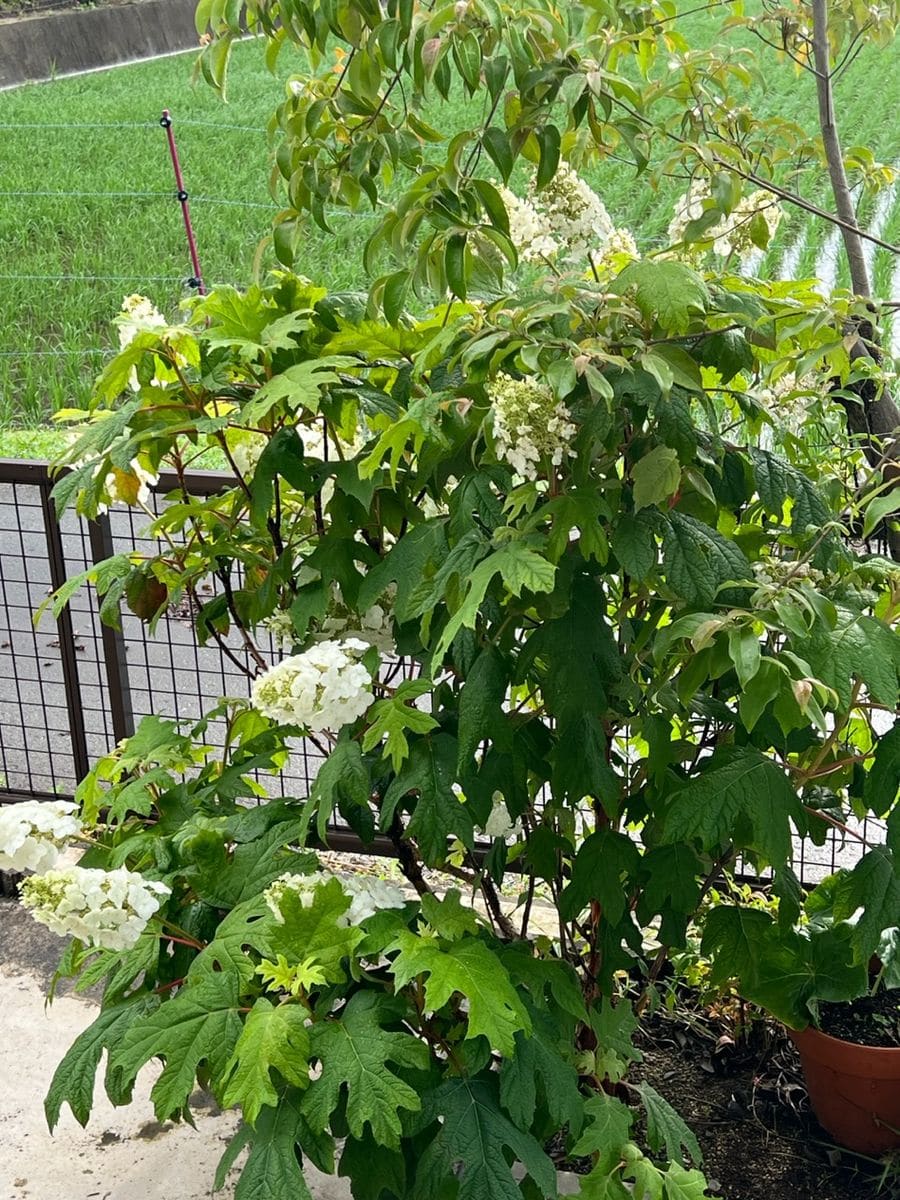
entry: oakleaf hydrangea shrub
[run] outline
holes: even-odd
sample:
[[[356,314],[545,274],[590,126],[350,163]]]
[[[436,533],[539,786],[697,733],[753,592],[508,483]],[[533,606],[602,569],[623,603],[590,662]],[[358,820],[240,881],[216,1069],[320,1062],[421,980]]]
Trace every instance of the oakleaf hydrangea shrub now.
[[[681,1200],[708,1195],[696,1140],[664,1098],[648,1087],[618,1088],[640,1056],[632,1041],[667,958],[699,935],[711,969],[797,1028],[814,1019],[826,962],[829,999],[861,992],[870,956],[896,916],[897,800],[900,572],[855,535],[883,520],[859,499],[860,457],[827,390],[859,381],[846,331],[862,312],[846,295],[824,300],[809,283],[763,284],[719,261],[703,233],[741,201],[740,179],[714,179],[692,242],[596,260],[616,228],[585,193],[580,159],[602,143],[604,77],[569,48],[590,35],[584,5],[550,19],[516,5],[515,18],[472,0],[443,10],[308,6],[285,27],[274,4],[253,11],[267,35],[312,44],[324,71],[285,91],[277,165],[291,186],[273,238],[284,265],[263,282],[194,299],[171,324],[143,326],[103,371],[56,490],[58,506],[96,514],[111,467],[166,472],[166,502],[146,514],[151,547],[117,555],[86,573],[112,622],[124,604],[150,624],[189,607],[199,639],[246,663],[248,699],[225,698],[191,726],[152,717],[98,763],[76,796],[91,841],[80,870],[140,875],[150,895],[119,899],[133,946],[115,951],[84,927],[66,949],[59,973],[105,990],[103,1011],[58,1068],[46,1104],[51,1125],[66,1102],[82,1122],[102,1049],[111,1098],[123,1103],[145,1062],[163,1062],[151,1095],[160,1120],[182,1116],[198,1083],[243,1117],[218,1178],[245,1152],[236,1200],[306,1196],[304,1164],[347,1177],[358,1200],[504,1200],[557,1194],[552,1146],[592,1159],[581,1195]],[[297,221],[372,197],[382,201],[366,259],[376,275],[368,295],[328,294],[289,267]],[[806,899],[791,866],[795,838],[824,836],[865,814],[886,821],[886,838]],[[518,156],[529,160],[526,200],[570,214],[578,250],[518,264],[513,203],[490,180],[498,171],[510,192]],[[477,127],[451,138],[441,171],[421,155],[443,142],[420,105],[447,95],[454,78],[469,95],[488,89]],[[347,875],[322,855],[336,823],[395,859],[392,878]],[[759,911],[704,901],[734,864],[772,872],[777,903]],[[768,409],[765,391],[788,373],[821,381],[814,405],[787,431]],[[221,451],[231,474],[218,495],[192,496],[188,468],[209,447]],[[278,779],[304,738],[322,763],[308,788],[281,797]],[[48,914],[66,904],[64,885],[39,874],[26,890]],[[629,8],[621,54],[660,35]],[[563,76],[572,127],[564,139],[550,117]],[[113,888],[97,881],[70,909],[80,917]],[[826,894],[834,916],[826,926],[809,918]],[[401,192],[380,194],[389,173]]]

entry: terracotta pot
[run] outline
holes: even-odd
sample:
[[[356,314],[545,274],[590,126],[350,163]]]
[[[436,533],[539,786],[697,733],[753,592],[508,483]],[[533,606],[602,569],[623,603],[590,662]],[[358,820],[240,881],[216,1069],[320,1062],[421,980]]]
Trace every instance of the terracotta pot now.
[[[875,1048],[834,1038],[810,1027],[802,1031],[788,1031],[799,1052],[813,1109],[821,1125],[842,1145],[863,1154],[879,1155],[900,1146],[900,1048]]]

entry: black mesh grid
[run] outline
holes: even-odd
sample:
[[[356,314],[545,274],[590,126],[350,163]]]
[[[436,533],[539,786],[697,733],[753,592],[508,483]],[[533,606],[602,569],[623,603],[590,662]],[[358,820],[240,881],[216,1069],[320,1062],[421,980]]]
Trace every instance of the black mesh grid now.
[[[46,464],[0,460],[0,803],[28,797],[69,796],[90,765],[146,714],[192,721],[225,696],[248,696],[251,679],[239,666],[248,663],[248,654],[234,630],[224,641],[228,654],[216,643],[199,646],[188,610],[172,611],[160,621],[152,637],[139,619],[125,611],[120,635],[101,625],[95,590],[80,588],[58,621],[47,609],[35,627],[33,615],[55,586],[110,553],[133,548],[155,554],[157,544],[146,537],[147,514],[121,507],[91,527],[70,511],[57,523],[50,499],[52,485]],[[884,824],[873,820],[851,821],[846,834],[834,829],[822,847],[805,838],[794,840],[794,869],[805,884],[813,884],[840,866],[851,867],[867,848],[853,833],[877,844],[885,840]],[[314,745],[298,740],[286,769],[280,775],[259,778],[268,794],[304,797],[322,759]],[[204,473],[190,478],[191,492],[209,494],[223,488],[228,478]],[[205,737],[213,745],[221,745],[223,729],[213,723]],[[264,640],[260,648],[268,661],[278,661],[278,651]],[[157,513],[166,501],[159,494],[151,501]],[[163,482],[160,493],[175,485]]]

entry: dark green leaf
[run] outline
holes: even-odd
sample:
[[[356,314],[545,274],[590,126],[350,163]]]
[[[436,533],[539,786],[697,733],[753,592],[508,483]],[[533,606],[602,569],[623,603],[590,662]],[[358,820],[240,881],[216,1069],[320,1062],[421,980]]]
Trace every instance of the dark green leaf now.
[[[802,810],[795,788],[786,774],[776,763],[750,747],[714,753],[703,773],[692,780],[675,795],[665,820],[665,832],[668,841],[697,841],[705,851],[715,851],[732,841],[738,846],[756,851],[772,865],[783,866],[791,852],[791,821],[801,822]]]
[[[423,1156],[416,1176],[421,1195],[439,1195],[447,1180],[455,1178],[459,1181],[458,1200],[522,1200],[522,1194],[509,1166],[507,1150],[520,1162],[545,1198],[556,1197],[556,1174],[553,1164],[536,1140],[515,1127],[500,1110],[495,1076],[485,1078],[449,1080],[425,1098],[425,1113],[433,1119],[442,1118],[437,1135]]]

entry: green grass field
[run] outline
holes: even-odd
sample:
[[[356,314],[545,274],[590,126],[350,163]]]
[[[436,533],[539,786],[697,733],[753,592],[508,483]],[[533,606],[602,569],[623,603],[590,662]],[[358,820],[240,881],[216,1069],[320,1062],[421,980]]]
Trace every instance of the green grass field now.
[[[235,47],[227,105],[204,84],[191,85],[192,54],[0,93],[0,129],[5,149],[0,181],[0,453],[47,453],[54,438],[27,432],[45,423],[52,410],[84,402],[90,382],[116,338],[109,322],[126,294],[139,290],[167,312],[175,311],[191,269],[159,112],[166,106],[173,112],[206,282],[244,284],[273,261],[265,240],[275,204],[267,190],[271,151],[263,130],[293,65],[289,51],[282,56],[279,79],[265,70],[261,45],[247,42]],[[840,110],[846,144],[867,143],[885,162],[900,160],[900,125],[892,117],[900,100],[900,41],[890,51],[862,53],[840,85]],[[622,165],[611,161],[592,177],[616,223],[630,225],[643,248],[655,245],[665,231],[677,186],[656,189]],[[297,262],[298,270],[333,287],[363,286],[359,255],[372,219],[338,215],[333,238],[312,226]],[[766,73],[751,97],[756,112],[786,114],[811,129],[815,110],[811,80],[765,54]],[[799,274],[815,274],[826,233],[797,214],[784,224],[760,270],[776,273],[786,248],[805,230],[806,244],[798,260]],[[873,258],[879,294],[888,295],[896,276],[891,254],[880,250]],[[706,15],[692,18],[694,40],[712,39],[719,23]],[[889,206],[883,234],[900,238],[900,204]],[[440,116],[441,128],[451,128],[461,116],[452,110]]]

